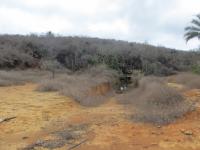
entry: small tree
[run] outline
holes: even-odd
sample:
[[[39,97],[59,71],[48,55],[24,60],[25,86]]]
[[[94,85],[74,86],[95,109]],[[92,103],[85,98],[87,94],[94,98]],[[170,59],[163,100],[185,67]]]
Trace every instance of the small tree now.
[[[41,67],[42,65],[42,69],[44,69],[50,71],[52,75],[53,80],[55,77],[56,70],[62,69],[62,66],[58,61],[54,60],[43,60],[42,63]]]

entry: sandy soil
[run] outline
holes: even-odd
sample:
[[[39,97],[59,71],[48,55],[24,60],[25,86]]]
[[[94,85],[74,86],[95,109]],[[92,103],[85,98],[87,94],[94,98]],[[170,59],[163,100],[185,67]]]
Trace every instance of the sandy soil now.
[[[71,99],[60,95],[57,93],[41,93],[35,91],[36,85],[32,84],[27,84],[22,86],[2,87],[0,89],[0,118],[12,117],[16,117],[16,118],[7,122],[0,123],[0,150],[16,150],[24,148],[40,141],[54,140],[58,137],[57,133],[70,129],[70,133],[73,133],[74,138],[64,142],[64,144],[55,149],[60,150],[72,149],[87,150],[144,150],[200,150],[200,109],[199,107],[194,111],[179,119],[172,124],[160,127],[149,124],[145,124],[132,122],[129,118],[131,112],[124,106],[117,104],[114,98],[111,98],[107,103],[97,107],[90,108],[81,106]],[[194,89],[183,93],[188,99],[196,102],[200,101],[200,90]],[[41,150],[49,149],[43,145],[43,147],[36,145],[35,149]]]

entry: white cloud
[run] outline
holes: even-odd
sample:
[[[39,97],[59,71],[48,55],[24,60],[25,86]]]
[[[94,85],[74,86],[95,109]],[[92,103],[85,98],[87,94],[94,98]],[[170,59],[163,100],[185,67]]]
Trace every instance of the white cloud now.
[[[115,21],[106,22],[94,23],[88,26],[88,29],[92,32],[98,32],[102,33],[100,32],[115,33],[128,34],[129,32],[129,23],[125,20],[113,20]]]
[[[0,11],[0,15],[1,21],[0,28],[3,29],[1,32],[6,33],[11,33],[9,34],[16,33],[23,33],[27,34],[31,32],[45,32],[51,30],[55,32],[62,32],[66,30],[70,30],[72,27],[72,26],[71,22],[66,19],[68,18],[63,19],[62,17],[56,16],[47,17],[41,16],[37,16],[33,14],[29,13],[25,13],[19,9],[15,8],[16,9],[5,8],[1,8]]]
[[[186,45],[183,36],[184,32],[184,28],[189,22],[195,14],[199,13],[200,0],[170,0],[166,1],[160,0],[1,0],[0,7],[0,17],[1,21],[0,28],[0,33],[10,33],[25,34],[33,32],[45,32],[49,30],[56,33],[68,35],[76,35],[97,36],[103,38],[112,38],[124,40],[142,42],[147,41],[156,45],[163,45],[167,47],[173,47],[179,49],[189,49],[197,47],[199,43],[196,39]]]

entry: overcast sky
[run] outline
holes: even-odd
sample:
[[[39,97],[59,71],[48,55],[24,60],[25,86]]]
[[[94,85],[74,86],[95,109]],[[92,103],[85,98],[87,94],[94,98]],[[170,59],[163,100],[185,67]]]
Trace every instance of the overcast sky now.
[[[67,35],[75,35],[108,38],[138,42],[147,42],[151,44],[164,46],[179,49],[184,49],[186,50],[196,48],[200,45],[196,39],[186,44],[183,37],[184,31],[184,27],[188,25],[188,24],[195,14],[200,13],[200,0],[0,0],[0,33],[5,34],[18,34],[41,33],[51,31],[58,34]]]

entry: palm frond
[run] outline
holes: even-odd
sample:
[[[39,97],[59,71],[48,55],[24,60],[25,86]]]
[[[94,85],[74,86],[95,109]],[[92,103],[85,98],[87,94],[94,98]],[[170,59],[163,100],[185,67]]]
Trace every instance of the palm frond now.
[[[188,27],[187,28],[186,26],[185,31],[193,31],[200,32],[200,27],[190,26]]]
[[[200,14],[196,15],[197,19],[199,19],[200,21]]]
[[[200,14],[196,15],[197,18],[193,19],[191,22],[191,26],[186,27],[185,30],[186,31],[184,35],[184,37],[186,41],[187,42],[192,39],[195,38],[196,38],[200,39]]]
[[[187,42],[192,39],[198,37],[196,38],[200,38],[200,32],[194,32],[188,31],[190,32],[186,32],[184,36],[186,41]]]
[[[197,26],[198,27],[200,27],[200,19],[198,20],[193,19],[191,22],[193,24]]]

